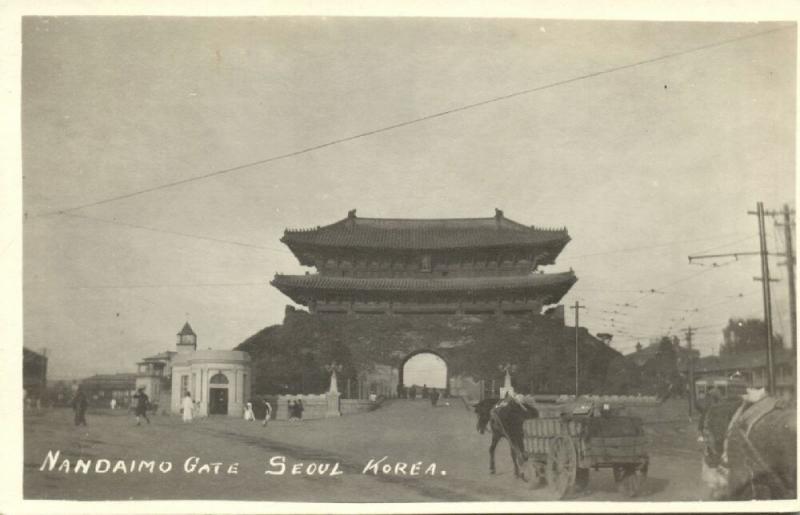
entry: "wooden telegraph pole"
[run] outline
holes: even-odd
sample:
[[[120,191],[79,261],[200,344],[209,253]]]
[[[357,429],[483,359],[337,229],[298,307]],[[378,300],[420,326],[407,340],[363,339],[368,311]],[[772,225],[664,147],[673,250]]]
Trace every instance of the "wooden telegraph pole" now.
[[[579,392],[579,310],[587,308],[585,306],[581,306],[579,302],[580,301],[576,301],[574,306],[570,308],[575,310],[575,395],[577,399]]]
[[[762,282],[764,318],[766,330],[767,378],[767,389],[770,394],[774,394],[775,383],[774,378],[773,332],[771,304],[770,283],[776,281],[770,278],[768,258],[769,254],[767,248],[764,218],[766,214],[774,216],[776,212],[765,212],[762,202],[757,202],[757,211],[748,211],[748,214],[758,216],[760,248],[759,252],[741,252],[724,254],[688,256],[690,264],[693,260],[720,257],[732,257],[736,259],[740,256],[759,255],[761,259],[761,276],[753,279]],[[790,281],[790,300],[794,306],[793,294],[794,288],[794,267],[793,258],[786,262],[791,264],[789,269]],[[787,254],[772,254],[780,256],[786,255],[788,258],[791,251],[791,243],[788,239]],[[795,314],[795,308],[791,307],[793,327],[796,327]],[[784,207],[785,217],[789,217],[788,206]],[[791,239],[791,228],[788,232],[788,238]],[[792,341],[794,346],[794,335]]]
[[[686,337],[688,352],[688,370],[689,392],[689,414],[690,420],[693,415],[695,400],[694,364],[692,346],[692,337],[693,331],[691,326],[689,326],[686,331]]]
[[[773,348],[771,300],[768,255],[766,239],[766,233],[764,221],[765,214],[762,202],[758,202],[756,212],[749,212],[747,214],[756,215],[758,219],[760,246],[761,268],[762,276],[754,279],[762,282],[762,286],[764,313],[766,333],[767,375],[767,390],[770,395],[774,395],[774,363]]]
[[[792,355],[796,354],[796,337],[797,329],[796,306],[795,273],[795,260],[793,248],[792,223],[791,219],[793,212],[786,203],[781,212],[770,212],[769,214],[776,216],[782,215],[783,219],[783,223],[776,223],[777,226],[782,226],[784,230],[785,244],[785,250],[787,273],[787,279],[789,292],[791,345]]]

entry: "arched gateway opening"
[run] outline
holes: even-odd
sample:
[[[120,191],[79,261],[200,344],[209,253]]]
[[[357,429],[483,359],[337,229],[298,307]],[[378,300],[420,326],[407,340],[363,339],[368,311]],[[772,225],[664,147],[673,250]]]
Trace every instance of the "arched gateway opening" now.
[[[449,379],[447,363],[439,354],[429,351],[419,351],[408,356],[402,364],[400,368],[399,381],[402,386],[409,387],[415,384],[418,388],[426,385],[429,388],[435,388],[446,391],[448,390]]]

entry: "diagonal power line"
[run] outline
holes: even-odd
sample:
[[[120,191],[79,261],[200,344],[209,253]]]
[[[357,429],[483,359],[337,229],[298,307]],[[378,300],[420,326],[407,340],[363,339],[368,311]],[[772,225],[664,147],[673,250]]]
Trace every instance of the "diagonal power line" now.
[[[119,221],[93,217],[68,212],[64,212],[60,215],[102,223],[126,227],[153,232],[190,238],[251,248],[286,253],[290,253],[288,250],[274,247],[264,246],[243,242],[188,233],[166,229],[162,229]]]
[[[793,29],[793,26],[782,26],[777,28],[737,37],[667,54],[574,77],[484,100],[441,111],[420,117],[340,138],[316,145],[227,168],[214,171],[98,200],[31,216],[36,217],[55,215],[109,203],[138,196],[152,192],[243,170],[249,168],[282,160],[323,149],[332,146],[442,117],[498,102],[589,79],[640,66],[645,65],[766,35],[788,29]]]

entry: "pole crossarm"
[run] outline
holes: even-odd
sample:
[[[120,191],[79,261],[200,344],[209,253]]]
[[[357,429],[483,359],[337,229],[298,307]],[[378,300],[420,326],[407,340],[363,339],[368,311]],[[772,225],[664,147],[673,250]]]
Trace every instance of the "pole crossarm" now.
[[[741,252],[721,254],[708,254],[700,255],[688,256],[689,262],[696,259],[718,258],[725,257],[733,257],[737,259],[740,256],[760,256],[762,253],[758,251],[744,251],[746,252]],[[768,253],[768,255],[780,257],[784,257],[787,255],[784,253]]]

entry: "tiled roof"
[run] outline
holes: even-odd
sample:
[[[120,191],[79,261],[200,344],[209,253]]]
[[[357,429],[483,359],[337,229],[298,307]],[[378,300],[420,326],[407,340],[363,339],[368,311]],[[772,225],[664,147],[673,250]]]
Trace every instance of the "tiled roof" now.
[[[757,368],[766,366],[766,351],[751,351],[741,353],[729,354],[718,356],[709,356],[703,357],[696,361],[694,366],[696,372],[710,372]],[[773,355],[775,364],[791,363],[794,359],[793,355],[789,350],[783,349],[777,349]]]
[[[166,351],[155,355],[143,358],[141,363],[153,361],[168,361],[178,352],[172,351]]]
[[[135,388],[136,374],[130,373],[119,373],[117,374],[102,374],[92,376],[81,381],[82,386],[90,388],[121,388],[133,390]]]
[[[37,362],[42,361],[46,362],[48,358],[44,355],[39,353],[23,347],[23,358],[24,362]]]
[[[281,241],[289,246],[300,245],[372,249],[425,250],[498,247],[505,246],[550,247],[553,259],[570,240],[566,228],[547,229],[524,225],[505,218],[500,210],[496,217],[453,219],[385,219],[356,217],[353,210],[348,217],[329,225],[305,230],[286,230]]]
[[[435,279],[397,278],[360,278],[314,275],[276,275],[271,284],[290,297],[295,298],[293,294],[300,292],[319,292],[404,293],[450,292],[463,294],[528,290],[550,292],[557,302],[577,280],[573,272],[551,274],[535,274],[523,276]]]

